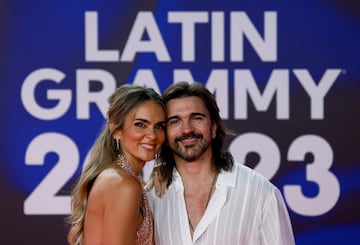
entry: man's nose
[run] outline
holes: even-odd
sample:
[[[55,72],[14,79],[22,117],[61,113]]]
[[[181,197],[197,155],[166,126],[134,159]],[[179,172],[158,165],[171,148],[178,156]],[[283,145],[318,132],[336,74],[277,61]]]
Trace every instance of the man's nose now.
[[[184,123],[183,121],[182,130],[184,133],[192,132],[193,130],[193,126],[191,122],[192,121],[185,121]]]

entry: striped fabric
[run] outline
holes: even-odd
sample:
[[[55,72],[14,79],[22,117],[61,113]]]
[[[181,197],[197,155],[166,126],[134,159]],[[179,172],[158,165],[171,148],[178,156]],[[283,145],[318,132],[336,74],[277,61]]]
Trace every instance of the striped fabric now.
[[[156,245],[186,245],[190,244],[203,245],[232,245],[236,244],[247,245],[295,245],[290,219],[283,199],[279,190],[265,178],[249,168],[236,162],[231,172],[221,172],[217,180],[216,189],[202,218],[195,229],[193,239],[191,238],[183,192],[183,187],[181,178],[176,170],[174,174],[173,182],[164,197],[158,198],[153,190],[148,193],[151,207],[154,215],[155,225],[155,237]]]

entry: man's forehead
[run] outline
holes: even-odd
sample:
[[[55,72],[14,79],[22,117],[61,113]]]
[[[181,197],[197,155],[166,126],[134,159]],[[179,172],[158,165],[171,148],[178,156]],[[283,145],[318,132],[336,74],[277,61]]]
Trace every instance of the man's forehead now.
[[[178,114],[187,114],[187,115],[200,113],[203,114],[207,114],[208,111],[200,97],[192,96],[190,97],[184,97],[173,99],[168,102],[166,106],[167,108],[168,116],[172,116]]]

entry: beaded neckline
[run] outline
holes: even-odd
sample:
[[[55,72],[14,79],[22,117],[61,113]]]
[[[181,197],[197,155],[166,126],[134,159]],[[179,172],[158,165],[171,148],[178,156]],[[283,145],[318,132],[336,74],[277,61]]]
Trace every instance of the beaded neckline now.
[[[128,174],[136,178],[142,185],[142,186],[146,186],[144,185],[146,184],[140,173],[138,176],[130,165],[128,161],[124,156],[125,155],[119,154],[116,162],[121,168],[123,170]]]
[[[116,163],[124,172],[134,177],[141,183],[142,187],[142,191],[140,207],[140,211],[143,217],[143,221],[140,227],[138,228],[137,233],[135,240],[136,245],[153,245],[153,235],[154,231],[153,224],[153,217],[145,190],[145,182],[141,175],[137,175],[129,164],[128,160],[124,156],[120,154],[117,158]]]

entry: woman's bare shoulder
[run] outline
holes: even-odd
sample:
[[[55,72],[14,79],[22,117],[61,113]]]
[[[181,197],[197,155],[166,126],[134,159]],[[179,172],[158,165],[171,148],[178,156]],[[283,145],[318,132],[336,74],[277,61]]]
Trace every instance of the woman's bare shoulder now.
[[[130,198],[138,198],[141,194],[142,190],[141,184],[133,177],[127,174],[122,171],[115,165],[111,165],[100,173],[95,182],[91,190],[92,194],[105,198],[107,197],[111,199],[119,195],[123,197]]]

